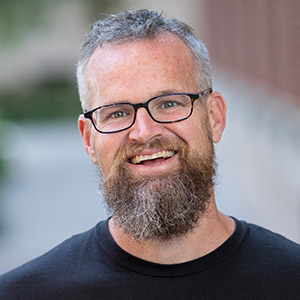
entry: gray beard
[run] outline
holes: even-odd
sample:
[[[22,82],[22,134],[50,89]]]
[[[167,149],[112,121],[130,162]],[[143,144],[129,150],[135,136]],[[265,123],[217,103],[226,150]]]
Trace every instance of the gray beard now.
[[[100,187],[103,193],[107,208],[124,232],[138,241],[154,240],[161,241],[169,241],[182,236],[196,227],[200,218],[206,210],[213,190],[214,180],[216,169],[216,164],[214,160],[213,145],[210,153],[204,156],[191,159],[184,155],[180,155],[181,166],[178,171],[166,176],[160,176],[142,177],[136,178],[130,174],[127,168],[123,164],[114,169],[109,176],[105,177],[100,174]],[[186,150],[180,153],[186,153]]]

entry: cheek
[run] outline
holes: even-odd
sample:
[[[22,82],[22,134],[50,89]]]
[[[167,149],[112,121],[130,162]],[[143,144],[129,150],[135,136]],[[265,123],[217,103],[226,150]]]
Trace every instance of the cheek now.
[[[201,115],[203,116],[198,116],[197,115],[198,119],[195,118],[193,124],[191,124],[187,129],[186,127],[185,134],[186,138],[185,139],[189,146],[191,151],[191,154],[197,154],[205,152],[210,151],[211,147],[211,143],[210,132],[209,127],[207,127],[205,116]]]
[[[116,153],[119,148],[121,145],[121,138],[119,137],[120,138],[113,136],[108,135],[104,135],[94,140],[94,147],[97,159],[98,164],[102,171],[103,175],[105,175],[109,172],[112,167]]]

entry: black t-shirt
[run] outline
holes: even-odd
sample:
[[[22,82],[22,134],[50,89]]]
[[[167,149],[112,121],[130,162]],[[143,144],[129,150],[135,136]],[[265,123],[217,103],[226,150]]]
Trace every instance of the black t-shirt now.
[[[185,263],[170,265],[156,264],[139,259],[125,252],[115,243],[108,230],[108,221],[102,221],[94,228],[84,233],[72,237],[42,256],[0,277],[0,300],[55,299],[89,300],[96,299],[198,299],[273,299],[300,299],[300,246],[279,235],[255,225],[249,224],[235,219],[236,227],[232,236],[218,248],[204,257]]]

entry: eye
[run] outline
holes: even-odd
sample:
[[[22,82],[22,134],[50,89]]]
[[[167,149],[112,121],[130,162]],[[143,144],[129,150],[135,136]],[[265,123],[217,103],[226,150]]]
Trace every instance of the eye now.
[[[169,101],[165,101],[161,103],[160,107],[164,109],[171,108],[173,108],[179,104],[175,101],[167,100]]]
[[[111,113],[110,118],[116,119],[119,118],[123,118],[129,115],[128,114],[128,113],[124,111],[120,110],[118,111],[114,111],[116,112]]]

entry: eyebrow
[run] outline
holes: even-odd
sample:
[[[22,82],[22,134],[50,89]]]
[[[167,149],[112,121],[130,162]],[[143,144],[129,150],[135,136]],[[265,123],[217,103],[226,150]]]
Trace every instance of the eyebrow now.
[[[149,100],[150,99],[160,96],[171,94],[177,93],[181,93],[179,91],[175,90],[161,90],[157,92],[150,97],[145,100],[146,101],[141,101],[141,103]],[[127,99],[129,100],[124,99],[122,100],[117,100],[114,102],[109,102],[105,103],[106,101],[101,106],[109,105],[113,104],[130,103],[132,102],[132,99]]]
[[[154,96],[150,98],[161,96],[170,94],[179,93],[179,91],[175,90],[161,90],[154,94]]]

